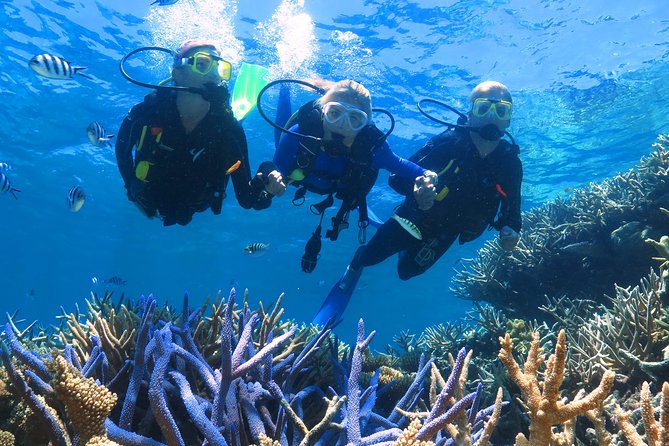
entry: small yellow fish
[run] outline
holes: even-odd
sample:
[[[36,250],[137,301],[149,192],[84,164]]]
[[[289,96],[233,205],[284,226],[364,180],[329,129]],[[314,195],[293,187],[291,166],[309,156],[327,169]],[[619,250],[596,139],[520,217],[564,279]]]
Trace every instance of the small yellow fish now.
[[[266,253],[269,249],[270,245],[260,242],[257,242],[250,244],[244,248],[244,252],[252,256],[261,256]]]

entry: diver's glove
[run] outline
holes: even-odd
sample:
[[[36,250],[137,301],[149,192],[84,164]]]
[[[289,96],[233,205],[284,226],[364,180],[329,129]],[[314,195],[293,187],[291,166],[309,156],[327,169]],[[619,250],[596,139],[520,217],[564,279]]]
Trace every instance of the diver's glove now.
[[[515,248],[519,240],[520,236],[515,230],[508,226],[503,226],[500,231],[500,245],[504,251],[510,252]]]
[[[226,85],[222,83],[220,84],[207,83],[200,89],[199,94],[206,100],[211,104],[212,109],[215,109],[229,107],[230,95],[229,91]]]

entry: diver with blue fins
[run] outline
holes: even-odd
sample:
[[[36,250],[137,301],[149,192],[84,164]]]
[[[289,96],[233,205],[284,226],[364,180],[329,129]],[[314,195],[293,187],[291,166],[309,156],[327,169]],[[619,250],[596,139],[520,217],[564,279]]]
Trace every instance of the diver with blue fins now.
[[[434,196],[429,190],[433,185],[436,174],[396,155],[386,141],[395,126],[391,114],[382,109],[372,108],[370,93],[363,85],[352,80],[344,80],[334,83],[327,83],[327,89],[298,80],[280,80],[269,83],[259,94],[277,84],[281,84],[276,123],[263,113],[260,97],[258,101],[258,111],[277,131],[275,135],[276,150],[273,160],[286,182],[298,188],[292,203],[299,206],[304,202],[306,191],[327,196],[323,201],[310,206],[310,210],[321,218],[307,245],[301,263],[302,271],[311,273],[316,266],[321,247],[322,225],[326,209],[333,206],[336,198],[342,201],[339,209],[332,219],[332,227],[325,232],[325,237],[336,242],[341,230],[348,228],[349,212],[358,209],[358,238],[361,245],[366,242],[366,228],[369,224],[366,197],[377,179],[379,169],[384,169],[411,182],[419,182],[422,186],[414,191],[414,199],[422,203],[426,208],[431,206]],[[286,84],[293,82],[312,89],[321,96],[303,105],[296,113],[290,115],[290,91]],[[373,111],[387,114],[392,122],[390,130],[384,133],[376,127],[372,118]]]
[[[437,173],[433,188],[423,189],[433,194],[434,205],[427,208],[414,198],[418,184],[396,175],[390,177],[389,184],[396,191],[405,196],[404,202],[396,209],[395,214],[380,227],[368,243],[357,250],[345,273],[332,289],[313,320],[314,324],[325,325],[328,321],[339,322],[364,268],[381,262],[394,254],[399,253],[398,273],[400,280],[407,280],[425,272],[440,258],[457,239],[462,244],[476,239],[487,229],[498,229],[500,247],[507,252],[513,250],[519,241],[521,226],[521,185],[523,174],[518,148],[512,136],[506,131],[510,125],[513,108],[511,95],[506,85],[493,81],[487,81],[475,86],[469,98],[471,106],[467,115],[439,101],[428,99],[419,102],[419,110],[429,118],[448,126],[447,130],[431,139],[409,159],[424,168]],[[421,103],[430,102],[441,105],[461,116],[456,125],[433,118],[422,110]],[[502,138],[508,135],[510,142]]]
[[[279,171],[273,163],[268,161],[261,164],[255,176],[251,177],[245,133],[238,120],[243,118],[230,107],[230,95],[226,82],[231,78],[231,64],[221,58],[215,44],[202,39],[191,39],[182,43],[176,52],[158,47],[145,47],[132,51],[123,58],[120,65],[122,74],[131,82],[154,90],[130,110],[119,129],[115,150],[118,167],[124,182],[128,197],[147,217],[159,216],[165,226],[176,224],[185,225],[191,221],[194,214],[210,208],[214,214],[220,214],[227,184],[231,177],[238,203],[245,209],[264,209],[270,206],[272,197],[283,193],[286,187]],[[139,52],[152,50],[163,51],[174,56],[171,78],[158,85],[144,83],[130,77],[125,70],[124,64],[129,57]],[[257,96],[255,90],[248,99],[254,104]],[[171,80],[174,85],[163,85]]]

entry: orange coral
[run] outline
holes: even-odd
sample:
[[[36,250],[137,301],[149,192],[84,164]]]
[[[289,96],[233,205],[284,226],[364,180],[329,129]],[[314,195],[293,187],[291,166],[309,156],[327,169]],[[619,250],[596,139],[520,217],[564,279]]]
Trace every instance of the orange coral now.
[[[531,420],[529,440],[522,434],[518,434],[516,441],[516,446],[547,446],[551,444],[564,444],[564,435],[553,432],[552,426],[570,424],[578,415],[582,415],[590,410],[600,406],[609,394],[613,386],[615,375],[612,371],[606,371],[598,387],[585,397],[566,403],[560,397],[559,388],[563,382],[566,358],[566,348],[565,331],[561,330],[558,335],[554,353],[549,357],[544,374],[543,382],[538,382],[539,368],[544,362],[543,349],[540,345],[539,334],[535,332],[522,372],[513,355],[513,343],[508,333],[500,340],[501,346],[499,357],[506,367],[511,378],[521,390],[522,398],[528,409],[528,414]]]

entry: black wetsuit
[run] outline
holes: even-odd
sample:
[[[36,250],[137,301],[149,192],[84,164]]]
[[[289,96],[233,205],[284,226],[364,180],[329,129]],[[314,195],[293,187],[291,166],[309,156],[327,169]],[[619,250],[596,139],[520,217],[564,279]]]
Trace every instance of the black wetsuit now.
[[[434,137],[409,159],[424,168],[439,173],[439,179],[437,187],[438,198],[430,210],[420,211],[413,196],[413,182],[394,176],[390,178],[390,185],[405,196],[405,201],[396,209],[396,215],[399,219],[391,218],[381,226],[367,245],[359,249],[350,265],[353,269],[377,264],[395,253],[400,253],[398,268],[399,276],[403,281],[423,273],[441,257],[458,237],[460,244],[476,239],[489,227],[500,229],[507,225],[517,232],[521,230],[520,193],[523,171],[517,147],[504,140],[486,158],[481,158],[468,132],[461,129],[447,131]],[[411,227],[414,233],[420,233],[422,239],[415,238],[405,227]],[[403,219],[404,227],[399,223]]]
[[[209,208],[216,214],[220,213],[228,178],[231,177],[237,200],[244,209],[263,209],[270,206],[272,197],[264,191],[264,183],[258,178],[251,178],[246,137],[241,126],[233,116],[227,101],[227,88],[222,101],[212,101],[210,110],[191,132],[187,133],[181,122],[176,103],[176,91],[155,91],[145,97],[143,102],[133,107],[121,125],[116,144],[116,158],[130,200],[137,203],[148,216],[160,215],[165,225],[190,223],[194,213],[203,211]],[[274,169],[272,162],[262,164],[260,170],[265,175]],[[228,170],[239,162],[239,167],[227,174]]]

